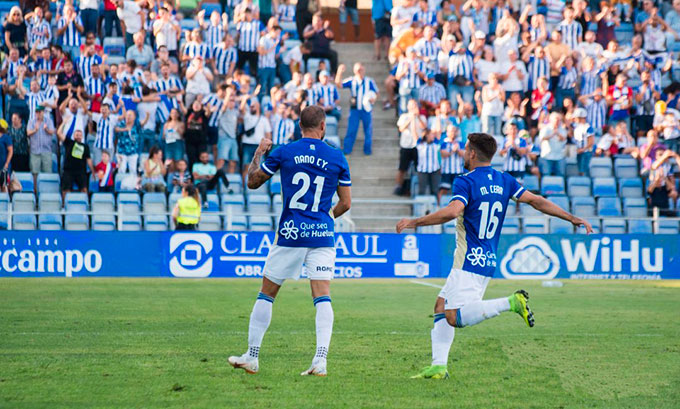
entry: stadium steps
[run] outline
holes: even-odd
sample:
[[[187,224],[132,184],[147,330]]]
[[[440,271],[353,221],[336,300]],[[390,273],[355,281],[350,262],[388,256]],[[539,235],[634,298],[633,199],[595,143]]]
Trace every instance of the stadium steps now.
[[[352,154],[348,157],[353,183],[353,198],[370,199],[397,199],[392,194],[399,155],[399,138],[394,110],[382,111],[382,100],[385,95],[384,82],[390,69],[386,61],[377,62],[373,60],[373,43],[344,43],[337,46],[339,61],[347,66],[346,76],[352,75],[352,67],[355,62],[363,62],[367,76],[373,78],[381,92],[373,113],[373,151],[371,156],[364,156],[363,151],[364,136],[361,126]],[[393,232],[398,219],[402,217],[410,217],[413,208],[409,205],[382,205],[353,203],[351,213],[357,231],[386,232]],[[343,111],[343,117],[338,125],[338,133],[342,140],[346,134],[350,95],[348,90],[341,90],[341,103]],[[384,216],[393,216],[394,219],[381,220],[369,218],[379,213]]]

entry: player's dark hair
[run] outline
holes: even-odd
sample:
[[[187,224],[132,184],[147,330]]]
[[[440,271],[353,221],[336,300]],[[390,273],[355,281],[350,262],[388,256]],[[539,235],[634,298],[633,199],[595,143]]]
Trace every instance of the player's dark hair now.
[[[310,130],[319,128],[321,123],[325,120],[326,116],[324,110],[320,107],[315,105],[311,105],[303,109],[300,115],[300,126],[301,130]]]
[[[491,135],[484,133],[472,133],[468,135],[468,139],[470,147],[476,152],[481,162],[490,162],[496,152],[497,148],[497,143],[495,139]]]

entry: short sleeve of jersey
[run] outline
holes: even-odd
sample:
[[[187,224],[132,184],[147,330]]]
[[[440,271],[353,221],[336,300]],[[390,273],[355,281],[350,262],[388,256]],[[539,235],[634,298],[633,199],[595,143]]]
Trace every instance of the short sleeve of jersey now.
[[[269,154],[269,155],[265,160],[260,166],[261,170],[268,174],[268,175],[272,176],[279,170],[281,163],[282,159],[283,147],[279,147]]]
[[[343,154],[339,156],[341,156],[340,172],[338,179],[339,186],[351,186],[351,180],[349,166],[347,161]]]
[[[506,173],[503,174],[505,179],[506,187],[511,194],[510,198],[515,201],[519,200],[519,199],[525,191],[525,188],[512,176]]]
[[[464,177],[457,177],[454,181],[452,189],[452,197],[450,202],[453,202],[455,200],[461,201],[467,207],[470,195],[470,187],[469,183],[468,178]]]

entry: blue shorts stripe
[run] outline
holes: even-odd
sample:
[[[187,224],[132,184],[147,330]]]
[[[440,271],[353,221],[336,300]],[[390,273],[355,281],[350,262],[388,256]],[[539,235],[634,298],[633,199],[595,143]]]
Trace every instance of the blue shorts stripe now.
[[[438,314],[434,314],[434,323],[435,323],[445,318],[445,313],[436,313]]]
[[[259,299],[267,301],[271,303],[275,302],[274,301],[274,298],[265,294],[260,292],[257,297],[257,299]]]
[[[455,327],[461,328],[464,327],[464,326],[462,322],[460,310],[459,308],[456,313],[456,323]]]
[[[331,300],[330,296],[322,296],[314,298],[313,303],[315,305],[322,302],[331,302]]]

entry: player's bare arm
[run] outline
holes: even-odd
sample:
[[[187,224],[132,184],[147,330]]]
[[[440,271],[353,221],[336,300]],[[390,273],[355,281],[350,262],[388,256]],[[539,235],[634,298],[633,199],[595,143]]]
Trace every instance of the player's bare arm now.
[[[351,205],[351,186],[338,186],[337,192],[339,199],[338,203],[334,206],[332,210],[334,219],[337,219],[350,209]]]
[[[575,216],[539,195],[536,195],[528,191],[525,191],[518,200],[521,203],[527,203],[542,213],[557,217],[567,221],[571,223],[577,227],[584,226],[588,234],[593,233],[591,224],[585,220]]]
[[[249,189],[257,189],[272,177],[260,169],[261,157],[268,152],[272,146],[272,140],[268,138],[263,138],[260,143],[253,156],[252,162],[250,164],[248,170],[248,176],[247,185]]]
[[[422,226],[436,225],[443,224],[458,217],[463,213],[465,206],[461,201],[453,200],[449,205],[434,212],[419,218],[411,219],[403,219],[399,221],[396,227],[397,234],[406,229],[410,229]]]

